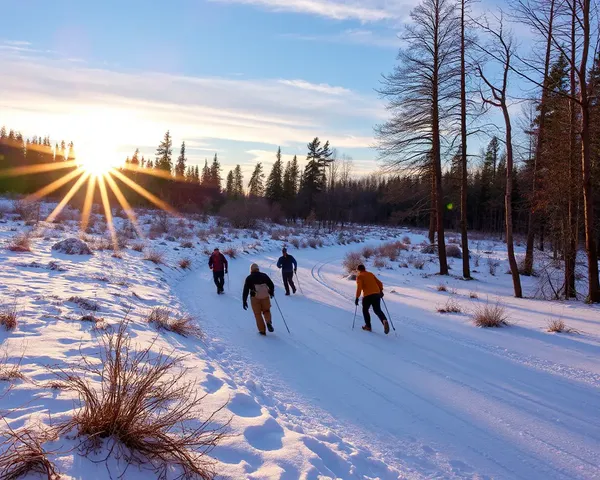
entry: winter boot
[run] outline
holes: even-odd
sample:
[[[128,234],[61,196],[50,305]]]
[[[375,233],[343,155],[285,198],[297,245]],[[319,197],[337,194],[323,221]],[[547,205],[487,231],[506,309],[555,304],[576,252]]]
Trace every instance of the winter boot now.
[[[259,330],[259,334],[262,336],[266,336],[266,332],[260,332]]]
[[[286,292],[285,295],[286,296],[290,296],[290,292]]]
[[[363,330],[371,332],[372,330],[371,326],[363,325],[362,328]]]
[[[384,327],[384,332],[387,336],[388,332],[389,334],[390,328],[389,324],[387,320],[383,320],[382,322]]]
[[[267,328],[269,332],[274,332],[274,326],[273,328],[272,323],[267,323]]]

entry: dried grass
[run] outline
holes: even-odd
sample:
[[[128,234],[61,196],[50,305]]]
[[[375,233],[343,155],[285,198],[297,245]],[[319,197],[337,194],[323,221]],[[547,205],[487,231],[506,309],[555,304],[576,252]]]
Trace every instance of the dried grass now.
[[[178,264],[181,269],[186,269],[190,268],[191,264],[191,260],[188,258],[183,258],[179,260]]]
[[[222,253],[228,257],[232,259],[235,259],[237,255],[237,252],[235,248],[232,247],[228,247],[224,249]]]
[[[92,300],[87,299],[79,296],[71,296],[67,301],[77,304],[82,310],[89,311],[96,311],[101,310],[97,302]]]
[[[0,306],[0,326],[4,327],[6,330],[10,331],[14,330],[17,326],[18,322],[18,314],[16,302],[15,303]]]
[[[409,236],[405,236],[402,238],[402,242],[406,245],[410,245],[411,244],[411,240]]]
[[[462,313],[462,308],[458,302],[454,299],[450,298],[443,307],[440,307],[436,310],[440,313]]]
[[[379,269],[384,268],[385,268],[389,265],[388,264],[385,258],[379,256],[374,259],[373,264],[374,267]]]
[[[346,272],[346,273],[350,274],[354,273],[362,262],[362,257],[360,253],[356,252],[348,252],[342,261],[342,265]]]
[[[12,252],[19,253],[31,252],[31,245],[30,236],[26,234],[19,234],[14,237],[10,242],[7,247],[8,250]]]
[[[134,251],[138,252],[142,252],[144,249],[144,244],[140,242],[130,245],[132,246],[129,247]]]
[[[194,243],[191,241],[185,241],[180,244],[181,248],[184,248],[189,249],[194,248]]]
[[[78,437],[83,438],[82,450],[87,456],[108,441],[112,445],[104,445],[108,452],[118,458],[125,458],[131,463],[152,468],[158,478],[166,478],[168,470],[174,467],[180,469],[182,478],[212,479],[215,475],[214,462],[206,455],[224,438],[227,425],[214,427],[216,416],[223,407],[206,416],[201,409],[205,396],[198,395],[195,382],[185,380],[186,370],[181,367],[183,358],[159,352],[152,353],[153,344],[141,350],[135,350],[127,333],[127,322],[122,322],[117,332],[108,333],[103,336],[100,361],[90,364],[86,358],[82,358],[82,366],[57,372],[58,379],[66,384],[68,389],[79,394],[80,405],[72,419],[61,426],[62,431],[76,430]],[[90,378],[99,379],[100,388]]]
[[[185,337],[192,336],[203,338],[203,332],[190,315],[179,315],[167,308],[161,307],[154,307],[147,316],[147,321],[159,330],[164,330],[173,332]]]
[[[15,431],[8,426],[0,435],[2,439],[0,446],[2,450],[0,457],[0,480],[15,480],[32,475],[41,476],[49,480],[59,480],[60,476],[55,466],[48,458],[49,452],[44,449],[43,443],[53,439],[55,435],[51,429],[41,430],[29,428],[22,428]]]
[[[508,316],[505,308],[498,300],[496,303],[492,304],[488,302],[477,307],[473,315],[473,321],[476,326],[483,328],[497,328],[509,325]]]
[[[369,246],[364,246],[361,251],[361,255],[367,260],[371,258],[375,253],[375,249],[373,247]]]
[[[563,320],[559,318],[560,319],[552,319],[548,320],[547,331],[551,333],[581,333],[577,330],[567,326]]]
[[[447,285],[445,283],[441,283],[436,287],[437,291],[442,292],[447,292],[448,290]]]
[[[158,250],[154,249],[148,249],[147,251],[146,249],[144,256],[144,260],[150,261],[156,264],[164,264],[165,256],[165,252],[163,251]]]
[[[451,258],[462,259],[462,251],[458,245],[454,244],[450,244],[446,246],[446,253],[447,257]]]

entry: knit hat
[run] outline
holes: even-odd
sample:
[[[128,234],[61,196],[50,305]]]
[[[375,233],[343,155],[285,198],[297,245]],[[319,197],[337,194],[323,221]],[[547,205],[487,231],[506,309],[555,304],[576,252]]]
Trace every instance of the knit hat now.
[[[252,264],[250,268],[250,271],[253,272],[259,272],[259,266],[256,264]]]

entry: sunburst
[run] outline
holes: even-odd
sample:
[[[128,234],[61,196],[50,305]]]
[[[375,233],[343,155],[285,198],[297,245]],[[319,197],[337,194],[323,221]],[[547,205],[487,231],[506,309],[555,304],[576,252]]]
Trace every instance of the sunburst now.
[[[63,170],[70,170],[58,179],[41,188],[37,191],[25,197],[24,202],[32,202],[37,201],[53,193],[70,182],[74,182],[72,186],[45,220],[50,223],[54,222],[76,194],[86,185],[86,192],[81,215],[80,230],[85,233],[89,223],[95,191],[99,191],[108,231],[115,251],[119,249],[116,229],[115,229],[109,195],[109,189],[131,222],[137,234],[142,238],[144,237],[133,208],[127,200],[117,180],[159,208],[174,215],[179,216],[176,209],[122,173],[120,169],[171,180],[182,180],[172,176],[170,172],[140,168],[139,166],[127,164],[118,165],[105,159],[109,156],[96,156],[80,154],[77,160],[68,160],[52,163],[10,168],[0,171],[0,177],[13,177],[31,175]]]

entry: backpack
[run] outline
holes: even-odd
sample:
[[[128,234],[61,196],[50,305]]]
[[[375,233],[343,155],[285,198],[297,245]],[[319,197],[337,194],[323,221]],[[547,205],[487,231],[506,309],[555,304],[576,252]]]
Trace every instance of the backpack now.
[[[265,284],[256,284],[255,287],[255,298],[262,300],[266,299],[270,297],[269,293],[269,289],[267,285]]]

